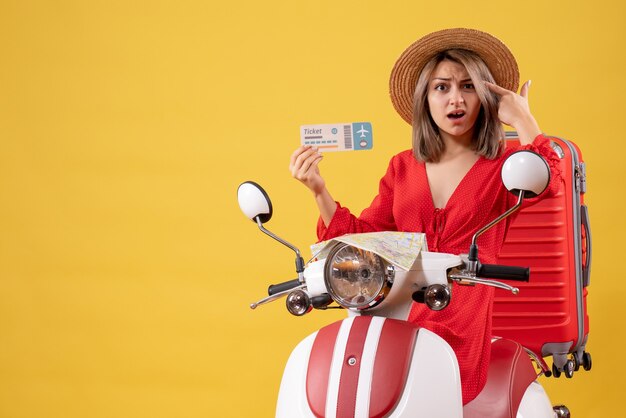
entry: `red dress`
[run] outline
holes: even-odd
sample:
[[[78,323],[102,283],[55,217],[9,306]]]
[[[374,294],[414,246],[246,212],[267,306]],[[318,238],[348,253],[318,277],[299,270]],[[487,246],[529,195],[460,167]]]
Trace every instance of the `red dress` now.
[[[356,217],[338,203],[336,212],[327,228],[320,217],[317,229],[318,239],[322,241],[348,233],[383,231],[425,232],[429,251],[457,254],[468,252],[473,234],[480,228],[510,208],[518,200],[502,186],[500,175],[501,167],[506,157],[515,150],[506,149],[501,156],[494,159],[479,158],[458,185],[444,208],[435,208],[433,202],[424,163],[418,162],[409,149],[392,157],[385,176],[380,180],[379,193],[368,208]],[[460,369],[464,405],[475,398],[482,389],[486,381],[490,353],[493,288],[485,286],[467,287],[454,284],[452,291],[452,303],[444,310],[437,312],[428,309],[425,305],[414,303],[408,320],[417,323],[443,337],[455,351]],[[512,216],[481,235],[477,242],[481,263],[495,263],[512,218]],[[546,136],[538,135],[531,145],[519,147],[532,150],[542,155],[548,161],[551,172],[550,186],[542,196],[554,195],[562,183],[559,166],[559,159],[552,149]]]

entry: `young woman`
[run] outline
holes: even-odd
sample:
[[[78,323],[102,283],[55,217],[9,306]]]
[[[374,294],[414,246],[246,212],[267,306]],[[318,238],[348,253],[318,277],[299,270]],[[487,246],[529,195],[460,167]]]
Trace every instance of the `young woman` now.
[[[413,126],[413,148],[393,157],[379,187],[379,192],[369,207],[357,217],[333,199],[318,168],[322,155],[312,147],[300,147],[291,155],[290,168],[292,175],[312,191],[320,211],[317,233],[320,241],[348,233],[383,231],[425,232],[429,250],[456,254],[468,252],[473,233],[513,205],[516,199],[502,187],[499,173],[504,160],[513,150],[504,150],[502,123],[512,126],[518,133],[522,147],[536,151],[548,161],[551,171],[551,183],[545,195],[555,194],[560,184],[559,162],[530,111],[528,103],[529,81],[517,93],[519,74],[514,57],[505,45],[488,33],[467,29],[449,29],[430,34],[416,41],[400,56],[391,74],[390,91],[393,104],[400,115]],[[493,287],[470,288],[453,284],[454,303],[442,311],[435,312],[419,304],[414,304],[409,320],[442,336],[453,348],[459,361],[464,404],[475,398],[485,384],[490,352]],[[482,262],[495,263],[510,223],[510,218],[483,234],[478,241]]]

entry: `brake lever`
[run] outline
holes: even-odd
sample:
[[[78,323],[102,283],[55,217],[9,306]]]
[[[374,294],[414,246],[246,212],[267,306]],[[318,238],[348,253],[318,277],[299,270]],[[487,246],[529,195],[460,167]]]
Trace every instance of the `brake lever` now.
[[[256,302],[250,304],[250,309],[255,309],[259,306],[268,303],[272,302],[282,297],[286,296],[293,291],[298,289],[302,289],[306,287],[306,286],[307,285],[303,284],[293,288],[280,292],[264,298]]]
[[[460,284],[480,284],[493,287],[498,288],[509,291],[516,295],[519,293],[519,288],[511,286],[505,283],[490,279],[481,278],[468,274],[449,274],[448,277],[452,280]]]

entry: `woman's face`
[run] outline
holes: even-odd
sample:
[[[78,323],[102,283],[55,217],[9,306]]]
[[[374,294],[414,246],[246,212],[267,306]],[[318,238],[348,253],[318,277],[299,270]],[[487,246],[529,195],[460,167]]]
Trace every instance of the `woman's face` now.
[[[473,83],[464,66],[455,62],[444,60],[437,65],[431,75],[428,87],[427,98],[431,116],[438,127],[442,137],[447,136],[451,139],[460,140],[469,144],[472,139],[474,126],[480,111],[481,104]]]

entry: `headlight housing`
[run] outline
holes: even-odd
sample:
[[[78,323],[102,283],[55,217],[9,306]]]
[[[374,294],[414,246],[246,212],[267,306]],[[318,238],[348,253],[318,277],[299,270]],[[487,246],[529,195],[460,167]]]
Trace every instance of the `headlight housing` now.
[[[358,248],[341,242],[331,249],[326,260],[324,272],[324,280],[329,293],[338,304],[349,309],[361,310],[370,308],[381,302],[387,294],[393,282],[394,272],[393,266],[375,253]]]

